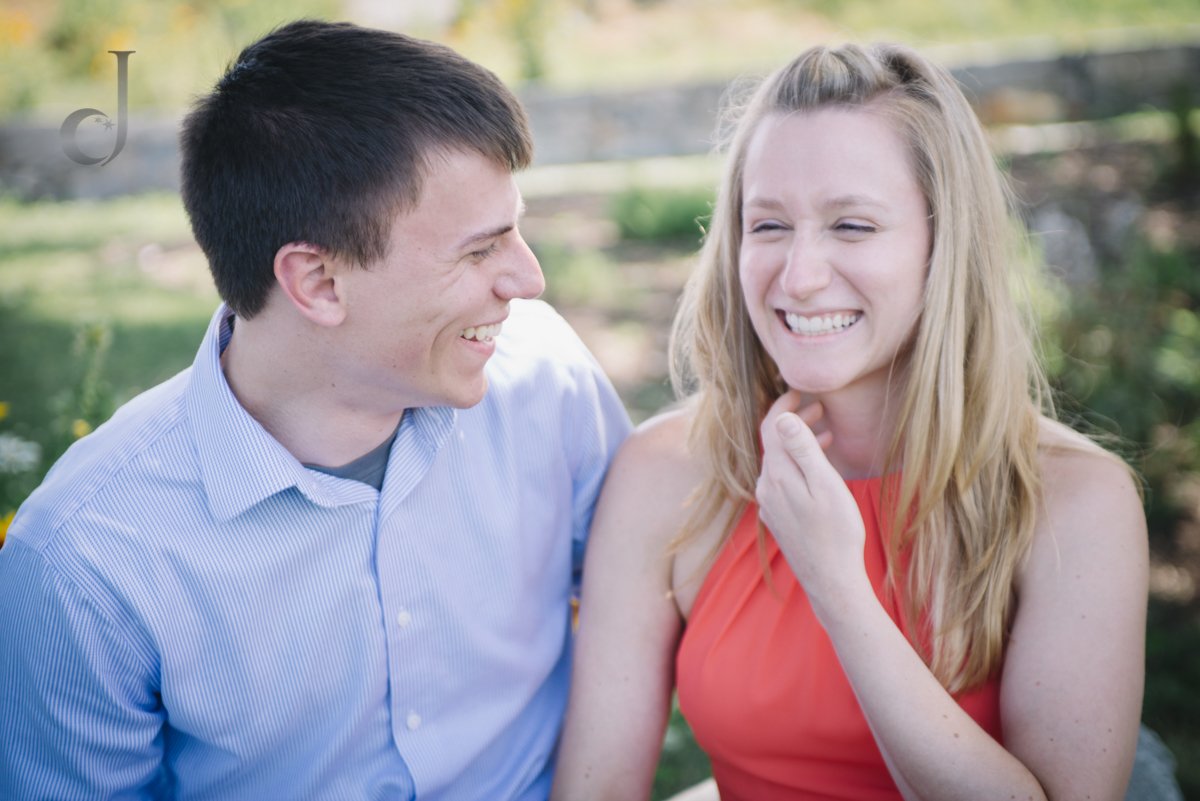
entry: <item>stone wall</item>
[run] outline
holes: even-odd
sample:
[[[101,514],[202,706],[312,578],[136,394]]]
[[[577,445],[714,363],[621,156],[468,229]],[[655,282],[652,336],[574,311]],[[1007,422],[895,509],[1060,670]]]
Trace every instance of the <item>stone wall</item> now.
[[[961,66],[953,70],[987,124],[1038,123],[1102,118],[1150,107],[1165,109],[1179,102],[1200,104],[1200,43],[1146,49],[1109,51]],[[534,128],[538,165],[562,164],[704,153],[711,150],[715,122],[726,83],[702,83],[631,91],[572,94],[533,88],[521,92]],[[177,118],[134,118],[129,121],[127,145],[114,160],[103,166],[80,166],[63,153],[57,126],[9,122],[0,127],[0,192],[26,199],[102,197],[151,190],[178,189]],[[109,146],[99,141],[99,153]]]

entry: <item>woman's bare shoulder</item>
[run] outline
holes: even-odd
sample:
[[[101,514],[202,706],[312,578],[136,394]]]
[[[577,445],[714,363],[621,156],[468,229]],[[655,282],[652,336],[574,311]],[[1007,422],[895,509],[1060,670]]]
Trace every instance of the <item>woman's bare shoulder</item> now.
[[[636,531],[639,539],[650,538],[664,546],[674,537],[680,517],[680,510],[704,478],[697,460],[692,457],[687,443],[690,426],[690,413],[685,409],[675,409],[660,414],[639,425],[623,443],[610,467],[600,499],[598,512],[603,519],[618,519]],[[632,531],[621,536],[635,536]]]
[[[689,407],[679,407],[656,415],[638,426],[624,442],[610,469],[610,480],[615,480],[627,491],[644,490],[656,495],[664,504],[674,500],[682,501],[703,479],[702,466],[691,450],[688,442],[692,420],[692,413]]]
[[[1120,458],[1084,436],[1059,423],[1045,420],[1042,425],[1039,451],[1042,485],[1041,518],[1035,534],[1032,555],[1036,561],[1039,555],[1056,565],[1072,553],[1092,559],[1112,559],[1118,563],[1136,555],[1133,563],[1143,562],[1147,544],[1146,526],[1136,475]]]
[[[705,508],[697,492],[705,489],[712,476],[707,462],[690,449],[689,444],[694,417],[691,408],[684,407],[655,417],[638,430],[637,435],[641,439],[635,447],[649,469],[637,477],[653,506],[652,523],[657,544],[671,551],[671,592],[682,618],[687,619],[703,581],[734,519],[735,508],[728,500],[707,511],[712,515],[706,519],[696,516]],[[686,526],[688,535],[681,539]]]
[[[1043,418],[1040,431],[1038,455],[1043,488],[1043,497],[1047,511],[1053,512],[1060,507],[1068,507],[1080,503],[1137,507],[1140,511],[1141,501],[1135,474],[1121,458],[1082,434],[1061,423]]]
[[[626,441],[613,463],[601,499],[598,516],[604,523],[603,536],[614,535],[647,558],[669,553],[669,583],[679,611],[686,617],[710,558],[720,540],[729,510],[723,505],[711,521],[693,521],[694,504],[709,475],[705,463],[688,446],[694,414],[689,407],[684,406],[657,415],[639,426]],[[689,521],[700,526],[683,542],[677,541]]]

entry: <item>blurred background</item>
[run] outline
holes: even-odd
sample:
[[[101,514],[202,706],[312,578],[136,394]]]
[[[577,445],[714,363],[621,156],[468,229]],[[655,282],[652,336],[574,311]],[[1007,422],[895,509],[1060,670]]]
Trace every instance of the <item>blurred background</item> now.
[[[759,77],[813,43],[886,39],[907,43],[952,67],[985,122],[1012,181],[1031,237],[1030,259],[1045,268],[1037,297],[1046,353],[1063,412],[1078,427],[1107,436],[1145,478],[1153,557],[1144,718],[1175,753],[1185,797],[1200,799],[1200,262],[1200,0],[977,0],[436,0],[384,2],[377,0],[6,0],[0,11],[0,543],[17,507],[65,447],[103,422],[118,404],[189,365],[217,299],[177,197],[176,126],[194,96],[207,91],[242,47],[281,22],[305,16],[350,20],[443,41],[495,71],[517,89],[530,111],[538,149],[536,165],[519,178],[529,209],[523,228],[547,275],[547,297],[574,324],[609,372],[636,421],[673,400],[666,378],[667,328],[707,217],[720,162],[711,152],[721,94],[731,82]],[[655,798],[707,776],[707,763],[676,714],[667,735]],[[78,164],[64,153],[58,129],[73,111],[95,109],[78,127],[79,148],[98,159],[121,149],[107,164]],[[117,109],[118,60],[108,50],[127,51],[128,113]]]

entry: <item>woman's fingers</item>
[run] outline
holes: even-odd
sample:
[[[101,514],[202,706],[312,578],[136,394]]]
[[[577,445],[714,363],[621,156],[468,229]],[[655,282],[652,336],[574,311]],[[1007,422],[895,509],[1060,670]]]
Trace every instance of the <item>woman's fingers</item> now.
[[[790,389],[773,402],[766,414],[760,427],[760,433],[765,441],[769,437],[774,438],[774,421],[782,414],[790,412],[794,413],[799,409],[802,397],[798,390]]]
[[[801,408],[803,397],[799,391],[790,389],[773,402],[764,418],[760,428],[760,434],[765,452],[770,450],[769,446],[778,440],[778,434],[776,427],[776,422],[782,415],[791,414],[798,415],[807,426],[812,426],[823,417],[823,406],[818,402],[811,403]]]
[[[799,393],[786,393],[773,404],[762,425],[763,465],[755,493],[761,521],[770,529],[795,575],[813,599],[830,597],[865,572],[862,558],[863,524],[861,515],[847,485],[824,452],[833,438],[829,432],[815,433],[812,427],[823,415],[821,403],[811,403],[801,409]]]
[[[822,450],[810,427],[795,413],[783,413],[776,418],[775,425],[783,449],[794,459],[803,471],[814,454],[821,454],[823,459]]]

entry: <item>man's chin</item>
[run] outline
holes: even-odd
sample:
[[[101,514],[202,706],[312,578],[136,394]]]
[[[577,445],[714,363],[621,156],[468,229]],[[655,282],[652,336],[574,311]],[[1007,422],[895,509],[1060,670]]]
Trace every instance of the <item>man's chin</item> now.
[[[488,382],[485,375],[472,390],[464,392],[449,400],[449,405],[455,408],[464,409],[470,408],[480,403],[486,395],[488,387]]]

